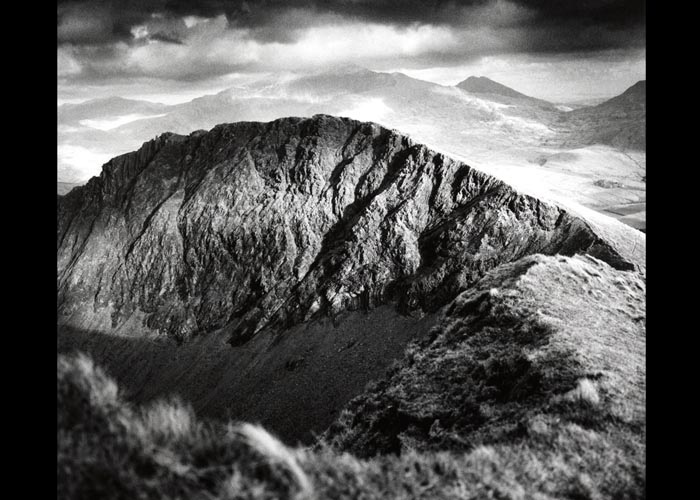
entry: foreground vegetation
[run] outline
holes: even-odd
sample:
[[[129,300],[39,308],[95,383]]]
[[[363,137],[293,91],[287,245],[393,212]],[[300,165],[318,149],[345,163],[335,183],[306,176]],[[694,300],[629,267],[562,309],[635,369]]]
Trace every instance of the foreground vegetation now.
[[[616,271],[595,259],[534,256],[497,269],[455,300],[429,335],[413,345],[385,377],[354,400],[314,447],[305,449],[287,447],[261,428],[253,425],[198,420],[189,408],[175,399],[137,408],[124,401],[116,384],[86,356],[58,356],[58,499],[197,499],[450,498],[552,499],[644,498],[645,492],[644,281],[634,274]]]

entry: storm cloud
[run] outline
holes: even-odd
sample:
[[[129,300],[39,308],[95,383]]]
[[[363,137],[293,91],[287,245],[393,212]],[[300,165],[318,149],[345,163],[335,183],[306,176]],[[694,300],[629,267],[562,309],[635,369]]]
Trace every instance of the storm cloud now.
[[[360,56],[350,59],[368,59],[381,64],[392,58],[407,67],[420,67],[427,60],[453,65],[481,56],[518,53],[538,54],[582,53],[616,50],[638,49],[645,44],[645,3],[638,0],[596,0],[581,2],[565,2],[554,0],[418,0],[244,1],[205,0],[197,1],[165,0],[93,1],[58,1],[57,38],[59,54],[59,72],[65,78],[90,79],[110,77],[115,73],[183,79],[205,78],[234,71],[263,70],[278,66],[281,61],[264,57],[271,51],[296,58],[305,44],[316,41],[320,60],[341,59],[322,54],[324,47],[346,36]],[[368,50],[362,45],[379,42],[382,36],[393,50]],[[147,59],[170,57],[173,63],[167,71]],[[312,62],[301,56],[300,63]]]
[[[68,92],[80,86],[105,86],[119,82],[154,81],[207,85],[224,77],[284,71],[303,71],[336,64],[356,64],[383,72],[396,69],[444,75],[445,69],[472,66],[486,60],[532,61],[640,61],[645,51],[645,1],[636,0],[593,0],[581,1],[541,0],[263,0],[203,0],[195,1],[173,0],[61,0],[57,2],[57,47],[59,87]]]
[[[524,28],[535,27],[556,29],[562,26],[583,28],[593,26],[606,27],[611,30],[626,31],[635,38],[637,29],[643,28],[645,19],[645,2],[641,0],[590,0],[573,2],[557,0],[510,0],[506,2],[491,0],[251,0],[118,0],[66,1],[58,0],[59,43],[83,42],[108,43],[117,40],[129,40],[132,26],[155,19],[175,19],[191,16],[210,18],[225,15],[232,27],[252,29],[255,36],[268,40],[276,40],[287,37],[291,32],[324,22],[333,17],[399,26],[422,24],[458,27],[487,21],[496,26],[513,23]],[[74,28],[76,16],[85,21],[86,13],[89,21],[95,20],[88,34],[83,30]],[[505,3],[517,8],[523,14],[515,19],[509,18]],[[484,12],[488,13],[489,20],[484,17]],[[496,10],[488,9],[499,4]],[[306,16],[297,16],[302,11]]]

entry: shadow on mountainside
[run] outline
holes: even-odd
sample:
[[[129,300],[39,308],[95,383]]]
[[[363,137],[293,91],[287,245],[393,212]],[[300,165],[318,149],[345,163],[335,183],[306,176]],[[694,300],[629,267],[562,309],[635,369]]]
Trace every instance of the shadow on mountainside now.
[[[362,392],[367,383],[382,376],[389,365],[402,355],[408,343],[430,329],[435,320],[435,314],[419,319],[399,315],[392,306],[382,306],[371,311],[344,313],[333,319],[323,319],[296,326],[277,335],[265,330],[242,346],[229,346],[227,332],[216,332],[181,345],[168,338],[149,339],[117,336],[63,326],[58,329],[58,353],[86,352],[125,388],[127,400],[139,403],[146,403],[165,396],[176,395],[192,405],[198,415],[221,420],[235,419],[261,423],[278,434],[287,442],[311,442],[314,435],[323,432],[338,415],[348,401]]]

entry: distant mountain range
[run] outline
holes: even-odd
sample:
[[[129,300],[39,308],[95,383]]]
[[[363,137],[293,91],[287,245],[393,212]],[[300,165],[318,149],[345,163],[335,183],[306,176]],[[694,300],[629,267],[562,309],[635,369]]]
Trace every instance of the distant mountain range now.
[[[58,107],[58,118],[59,124],[65,124],[74,125],[79,124],[79,121],[85,119],[97,119],[123,115],[138,114],[143,114],[148,115],[161,113],[170,109],[167,105],[138,100],[119,98],[121,97],[110,97],[90,100],[79,104],[67,103]]]
[[[625,150],[646,150],[646,81],[640,81],[628,89],[622,94],[595,106],[582,108],[571,112],[569,116],[574,143],[581,142],[588,144],[607,144]]]
[[[378,73],[354,66],[283,79],[269,78],[176,105],[166,105],[117,98],[103,99],[62,106],[58,108],[59,182],[82,182],[99,172],[99,166],[110,158],[137,148],[144,142],[167,131],[186,135],[195,130],[208,130],[217,124],[241,121],[266,121],[288,116],[336,115],[371,121],[396,129],[437,150],[469,162],[531,194],[557,201],[568,201],[618,217],[605,209],[627,203],[644,203],[645,177],[645,110],[638,104],[646,98],[638,88],[597,106],[564,112],[551,103],[530,97],[484,77],[471,77],[452,88],[411,78],[401,73]],[[625,222],[644,228],[641,218],[626,218]]]
[[[643,80],[636,83],[621,94],[606,101],[596,106],[595,109],[614,109],[627,112],[634,111],[638,111],[645,112],[646,108],[646,81]]]

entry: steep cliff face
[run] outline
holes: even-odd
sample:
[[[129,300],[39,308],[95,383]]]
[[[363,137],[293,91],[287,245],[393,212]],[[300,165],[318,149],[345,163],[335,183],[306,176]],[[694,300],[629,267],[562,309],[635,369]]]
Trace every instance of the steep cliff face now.
[[[184,136],[166,133],[145,144],[138,151],[115,158],[104,166],[102,174],[57,200],[58,324],[111,331],[130,325],[130,330],[166,334],[179,339],[225,327],[233,343],[243,342],[265,327],[281,329],[317,317],[394,302],[403,313],[418,315],[440,308],[495,266],[535,253],[591,254],[622,270],[635,268],[581,220],[560,209],[519,193],[497,180],[375,124],[317,114],[311,119],[288,118],[266,123],[232,123]]]

